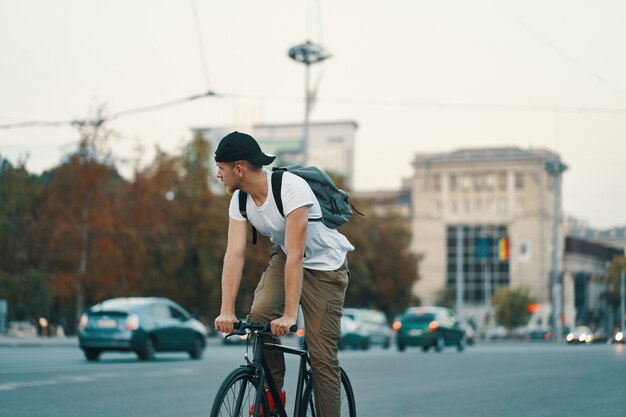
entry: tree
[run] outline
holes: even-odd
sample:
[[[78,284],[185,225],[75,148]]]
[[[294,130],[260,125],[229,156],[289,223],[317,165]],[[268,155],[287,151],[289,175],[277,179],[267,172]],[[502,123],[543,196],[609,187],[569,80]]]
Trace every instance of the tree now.
[[[412,287],[419,278],[418,269],[419,257],[410,251],[410,233],[408,221],[395,212],[390,211],[380,214],[366,208],[366,217],[354,216],[341,230],[356,248],[354,252],[349,253],[348,258],[351,276],[346,296],[346,306],[375,307],[385,312],[388,317],[393,317],[410,305],[416,305],[420,303],[412,293]],[[364,207],[363,203],[355,202],[357,206]]]
[[[445,287],[437,291],[435,305],[445,307],[452,309],[455,307],[454,292],[451,288]]]
[[[46,174],[50,179],[43,192],[43,200],[39,213],[43,222],[41,233],[46,243],[44,254],[47,269],[54,273],[54,294],[61,299],[74,299],[74,323],[69,323],[70,330],[77,322],[87,303],[102,299],[118,289],[123,271],[121,267],[125,255],[118,244],[117,233],[120,229],[118,213],[120,209],[119,194],[128,185],[116,172],[108,145],[111,132],[99,123],[81,125],[78,148],[68,155],[62,164]]]
[[[614,256],[609,266],[607,276],[609,287],[604,296],[611,307],[617,319],[617,324],[619,327],[619,310],[621,298],[621,294],[620,281],[622,272],[626,270],[626,256]],[[623,316],[620,320],[626,320]]]
[[[38,224],[36,210],[41,189],[37,176],[29,173],[26,168],[27,159],[20,159],[15,167],[7,160],[0,158],[0,299],[7,299],[9,306],[9,320],[24,320],[40,316],[49,316],[52,299],[52,295],[49,289],[50,275],[41,269],[41,240],[35,237]]]
[[[495,292],[492,298],[492,302],[495,312],[495,316],[497,323],[505,327],[510,335],[515,328],[526,325],[531,315],[529,311],[528,306],[536,303],[536,298],[530,294],[529,288],[523,287],[514,288],[508,287],[499,287]]]

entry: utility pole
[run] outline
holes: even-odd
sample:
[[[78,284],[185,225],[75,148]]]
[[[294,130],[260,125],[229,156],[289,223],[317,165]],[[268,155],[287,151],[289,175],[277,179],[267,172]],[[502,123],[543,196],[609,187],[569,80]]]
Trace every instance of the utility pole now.
[[[456,312],[459,316],[463,316],[463,292],[464,294],[463,278],[464,277],[463,270],[463,225],[459,223],[456,227],[457,250],[456,257],[456,284],[455,291],[456,295],[455,300],[455,308]]]
[[[623,282],[626,281],[626,273],[622,268],[622,273],[620,274],[619,287],[620,302],[619,303],[619,330],[624,333],[624,318],[626,315],[625,307],[626,301],[624,300],[626,297],[626,284]]]
[[[562,341],[562,320],[561,316],[562,304],[562,285],[559,281],[558,257],[559,253],[558,243],[559,239],[560,207],[560,181],[561,175],[567,168],[555,155],[554,158],[545,162],[545,168],[547,172],[553,179],[553,202],[552,225],[552,250],[551,273],[552,305],[552,315],[553,329],[552,327],[553,340],[558,343]]]
[[[297,62],[305,64],[305,110],[303,130],[303,164],[308,164],[309,120],[310,111],[313,98],[309,85],[310,71],[310,65],[321,62],[331,57],[321,46],[308,41],[303,44],[297,45],[289,49],[288,54],[290,58]]]

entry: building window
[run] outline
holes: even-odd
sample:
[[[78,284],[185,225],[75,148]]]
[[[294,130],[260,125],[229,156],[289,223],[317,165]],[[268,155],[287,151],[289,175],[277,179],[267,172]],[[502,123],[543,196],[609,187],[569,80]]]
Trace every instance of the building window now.
[[[484,175],[480,174],[475,174],[474,179],[474,188],[476,191],[480,191],[483,190],[484,186]]]
[[[432,207],[433,215],[436,216],[440,216],[442,211],[442,203],[439,201],[435,201],[433,204],[433,209]]]
[[[438,174],[434,174],[432,178],[433,190],[436,191],[440,191],[441,187],[441,176]]]
[[[451,201],[451,209],[452,213],[458,213],[458,204],[456,200],[452,200],[454,201]]]
[[[450,191],[456,191],[457,187],[457,175],[455,174],[450,174],[449,177],[449,187]]]
[[[502,239],[507,239],[508,233],[507,226],[503,224],[495,224],[493,225],[448,225],[446,229],[446,286],[454,294],[456,290],[457,272],[461,266],[463,285],[463,299],[466,304],[482,305],[490,301],[493,294],[499,287],[510,285],[509,258],[501,256],[500,243]],[[462,232],[461,251],[461,265],[458,265],[458,248],[459,226]]]
[[[498,175],[498,189],[501,191],[506,191],[507,189],[507,173],[505,172],[500,172]]]
[[[465,175],[461,177],[461,189],[464,191],[469,191],[471,188],[472,183],[472,179],[471,176],[467,175]]]
[[[502,214],[506,214],[508,210],[507,198],[499,198],[497,202],[497,213]]]
[[[491,174],[487,174],[485,178],[485,185],[486,189],[490,190],[494,190],[495,189],[496,179],[494,174],[490,173]]]
[[[493,199],[491,198],[487,198],[485,202],[485,212],[489,213],[492,211],[493,203]]]
[[[340,144],[344,143],[345,139],[342,137],[329,137],[328,139],[328,143],[331,144]]]
[[[515,176],[515,188],[519,190],[524,188],[524,177],[523,173],[516,173]]]

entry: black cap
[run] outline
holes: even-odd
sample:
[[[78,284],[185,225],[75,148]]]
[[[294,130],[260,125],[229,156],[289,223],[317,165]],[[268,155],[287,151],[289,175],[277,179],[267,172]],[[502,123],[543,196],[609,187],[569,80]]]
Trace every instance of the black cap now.
[[[246,160],[255,165],[261,166],[270,164],[275,160],[276,156],[264,154],[257,142],[251,135],[235,131],[222,138],[215,152],[215,162],[230,162],[242,160]]]

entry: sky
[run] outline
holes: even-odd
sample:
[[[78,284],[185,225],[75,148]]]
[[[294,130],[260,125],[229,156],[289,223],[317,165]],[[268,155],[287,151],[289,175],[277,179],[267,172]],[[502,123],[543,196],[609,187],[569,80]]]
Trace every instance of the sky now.
[[[0,0],[0,155],[12,161],[27,157],[27,169],[36,173],[54,166],[76,145],[77,130],[69,125],[20,127],[23,122],[61,122],[89,117],[94,108],[104,107],[107,115],[168,103],[212,90],[218,95],[141,112],[121,114],[108,123],[116,133],[111,146],[122,167],[135,156],[137,147],[145,148],[144,164],[156,147],[174,153],[191,137],[191,127],[303,122],[304,115],[305,67],[288,58],[288,48],[312,39],[333,55],[327,61],[311,66],[311,84],[317,86],[317,98],[310,121],[356,121],[355,190],[397,189],[412,172],[411,163],[417,153],[448,152],[464,148],[495,147],[545,148],[557,152],[569,168],[563,176],[563,210],[599,229],[626,225],[626,3],[622,0],[437,0],[332,0],[167,0]]]

